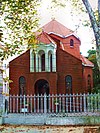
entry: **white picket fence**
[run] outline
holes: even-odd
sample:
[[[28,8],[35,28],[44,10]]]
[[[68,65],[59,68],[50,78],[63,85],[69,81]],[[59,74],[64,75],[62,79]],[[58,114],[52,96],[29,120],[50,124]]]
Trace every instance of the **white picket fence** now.
[[[47,94],[41,95],[29,95],[25,96],[11,95],[9,97],[9,101],[6,107],[8,106],[7,112],[8,111],[10,113],[49,113],[47,114],[56,113],[72,113],[89,112],[100,112],[100,94],[87,94],[83,93],[85,94],[53,94],[45,95]]]

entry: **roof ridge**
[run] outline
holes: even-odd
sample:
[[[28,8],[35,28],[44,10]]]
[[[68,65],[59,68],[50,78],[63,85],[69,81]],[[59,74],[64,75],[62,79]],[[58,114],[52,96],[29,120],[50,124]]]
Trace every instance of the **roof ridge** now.
[[[94,67],[94,64],[85,57],[86,56],[80,55],[80,59],[82,60],[82,64],[85,66],[87,66]]]
[[[41,37],[41,35],[44,35],[48,40],[50,42],[54,44],[56,44],[56,43],[46,32],[42,30],[42,31],[37,37],[37,38],[40,42],[39,37]],[[45,38],[44,37],[44,39],[45,39]]]
[[[41,27],[46,33],[50,33],[50,32],[58,34],[62,36],[66,36],[75,32],[73,31],[72,30],[68,28],[64,25],[58,21],[54,19],[52,20],[43,26]]]

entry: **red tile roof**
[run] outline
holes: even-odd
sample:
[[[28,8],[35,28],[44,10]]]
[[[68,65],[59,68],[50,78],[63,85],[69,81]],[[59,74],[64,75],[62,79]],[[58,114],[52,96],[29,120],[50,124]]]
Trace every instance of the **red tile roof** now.
[[[73,31],[69,29],[54,19],[42,27],[43,30],[48,33],[48,34],[53,33],[62,37],[64,37],[73,33]]]
[[[65,26],[53,19],[53,20],[48,23],[42,27],[42,30],[44,30],[40,33],[37,32],[36,34],[38,35],[37,38],[40,42],[47,44],[54,43],[52,44],[56,44],[53,39],[48,35],[51,34],[51,33],[62,37],[66,37],[73,34],[74,32],[71,30],[65,27]],[[70,48],[66,47],[64,47],[63,43],[60,48],[65,51],[77,58],[81,60],[83,65],[86,66],[93,67],[94,65],[93,63],[88,60],[88,59],[81,55],[80,56],[79,49],[77,52],[77,49]]]
[[[37,37],[37,39],[38,41],[43,43],[48,44],[52,43],[55,44],[54,40],[45,32],[43,30]]]
[[[79,50],[74,49],[72,48],[68,48],[64,47],[64,51],[65,51],[69,53],[79,59],[80,59],[80,55]]]
[[[94,66],[94,64],[85,57],[82,55],[80,55],[80,59],[82,60],[82,64],[85,66],[95,67]]]

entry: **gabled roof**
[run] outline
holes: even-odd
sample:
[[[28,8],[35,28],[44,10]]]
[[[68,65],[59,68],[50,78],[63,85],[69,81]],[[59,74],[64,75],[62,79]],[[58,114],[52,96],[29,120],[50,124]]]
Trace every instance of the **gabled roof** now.
[[[49,43],[56,44],[54,41],[46,32],[42,31],[37,37],[37,40],[42,43],[47,44],[51,44]]]
[[[43,30],[49,34],[51,34],[52,33],[62,37],[65,37],[73,33],[73,31],[69,29],[54,19],[42,27]]]
[[[82,55],[80,55],[80,59],[82,60],[82,65],[85,66],[94,67],[94,64]]]
[[[79,39],[74,33],[74,32],[63,25],[54,19],[42,27],[42,32],[40,33],[36,32],[37,36],[37,39],[41,42],[46,44],[50,44],[51,43],[56,44],[53,39],[48,35],[53,34],[60,37],[65,38],[66,38],[73,35],[74,36],[78,39]],[[77,50],[66,47],[65,48],[63,44],[62,43],[60,48],[66,52],[67,52],[72,55],[83,62],[82,63],[83,66],[94,67],[94,64],[88,60],[88,59],[81,55],[80,54],[78,50],[77,52]]]

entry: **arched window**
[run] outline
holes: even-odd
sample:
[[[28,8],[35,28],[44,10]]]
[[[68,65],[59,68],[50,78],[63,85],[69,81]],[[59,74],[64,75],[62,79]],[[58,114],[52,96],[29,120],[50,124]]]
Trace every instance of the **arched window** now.
[[[25,77],[21,76],[19,79],[19,94],[21,95],[25,95],[26,93],[26,82]]]
[[[66,88],[66,93],[70,94],[71,92],[72,94],[72,77],[69,75],[68,74],[65,78]]]
[[[88,91],[89,92],[91,93],[91,77],[92,76],[88,75],[87,79]]]
[[[72,39],[70,39],[70,46],[73,47],[74,45],[74,40]]]
[[[52,53],[50,56],[50,70],[52,73]]]
[[[48,59],[49,67],[49,71],[52,72],[53,68],[52,69],[53,65],[52,54],[52,53],[51,49],[48,53]]]
[[[45,54],[42,54],[41,57],[41,70],[44,71],[45,71]]]
[[[38,66],[35,66],[39,68],[39,71],[45,71],[45,52],[42,50],[41,49],[38,53]]]

